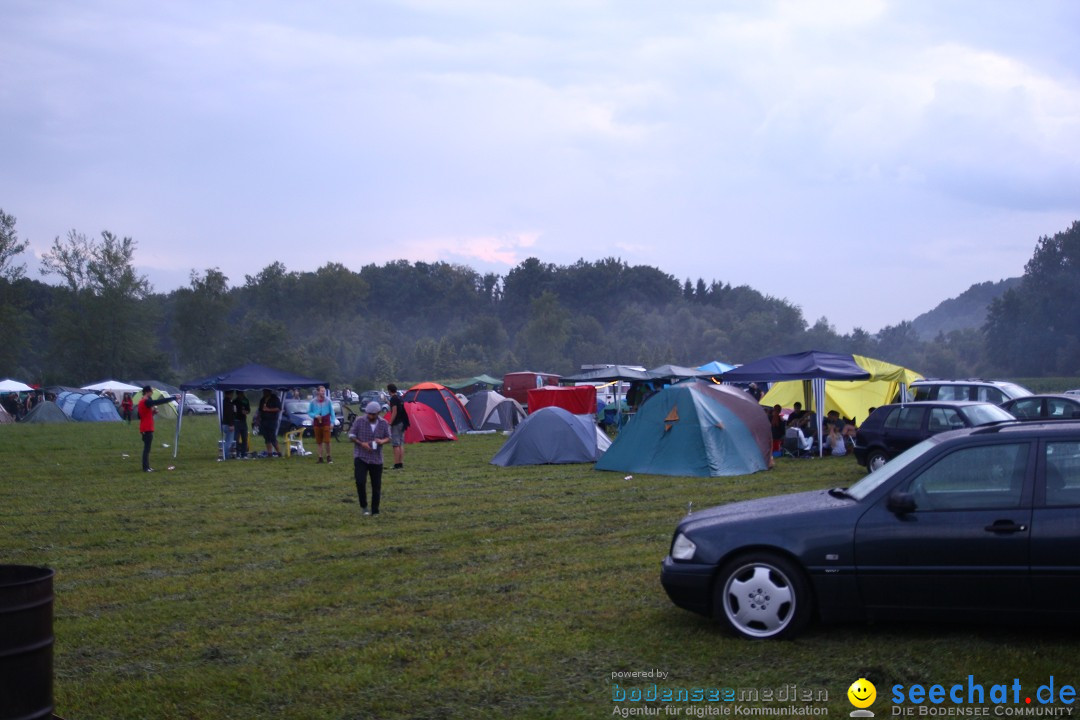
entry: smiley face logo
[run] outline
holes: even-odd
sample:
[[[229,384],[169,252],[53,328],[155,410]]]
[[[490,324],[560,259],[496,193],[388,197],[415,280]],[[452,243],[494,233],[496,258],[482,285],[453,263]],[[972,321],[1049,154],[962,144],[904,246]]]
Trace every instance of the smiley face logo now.
[[[859,708],[866,708],[873,704],[876,698],[876,688],[871,682],[864,678],[860,678],[850,686],[847,693],[849,700],[854,707]]]

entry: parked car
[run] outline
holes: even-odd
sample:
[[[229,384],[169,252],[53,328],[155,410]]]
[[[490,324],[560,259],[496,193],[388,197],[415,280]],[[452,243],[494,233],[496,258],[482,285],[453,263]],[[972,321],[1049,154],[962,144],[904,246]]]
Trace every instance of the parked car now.
[[[854,442],[854,454],[857,462],[872,473],[892,458],[930,436],[947,430],[991,424],[1015,419],[1011,414],[994,404],[986,402],[954,401],[937,401],[887,405],[878,408],[858,427]]]
[[[389,411],[389,394],[385,391],[375,389],[366,391],[360,394],[358,405],[361,411],[365,408],[368,403],[373,401],[377,402],[381,405],[383,412]]]
[[[279,427],[279,433],[283,434],[298,428],[304,428],[303,436],[308,437],[313,436],[312,419],[308,412],[311,400],[291,400],[284,400],[282,409],[283,413]],[[332,401],[335,418],[332,433],[336,435],[340,431],[343,421],[340,401]]]
[[[948,380],[933,378],[924,378],[912,382],[908,389],[910,400],[918,401],[939,400],[965,400],[987,402],[999,405],[1007,400],[1033,394],[1026,388],[1013,382],[977,379]],[[894,402],[900,402],[898,397]]]
[[[200,415],[207,414],[216,414],[217,411],[214,405],[208,403],[192,393],[189,392],[184,395],[184,412],[187,414],[196,414]]]
[[[758,499],[695,512],[678,523],[661,570],[661,583],[675,605],[716,619],[747,638],[780,638],[794,636],[814,617],[827,621],[888,619],[985,620],[996,623],[1009,618],[1054,620],[1080,619],[1080,564],[1080,526],[1074,521],[1080,508],[1080,421],[1031,423],[1013,422],[940,433],[924,440],[852,486]]]
[[[1020,420],[1060,419],[1080,419],[1080,396],[1065,394],[1043,394],[1014,399],[1002,403],[1001,407]]]

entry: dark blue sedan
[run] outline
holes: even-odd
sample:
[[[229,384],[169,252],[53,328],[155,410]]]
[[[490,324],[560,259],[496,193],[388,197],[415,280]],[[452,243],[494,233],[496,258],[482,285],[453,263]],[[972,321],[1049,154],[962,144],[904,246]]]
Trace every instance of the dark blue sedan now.
[[[1002,619],[1008,616],[1076,617],[1080,610],[1080,467],[1080,422],[1014,422],[934,434],[852,486],[740,502],[695,513],[680,521],[662,567],[661,582],[672,601],[680,607],[720,620],[736,633],[749,638],[778,638],[794,636],[815,618],[825,621],[881,618]]]

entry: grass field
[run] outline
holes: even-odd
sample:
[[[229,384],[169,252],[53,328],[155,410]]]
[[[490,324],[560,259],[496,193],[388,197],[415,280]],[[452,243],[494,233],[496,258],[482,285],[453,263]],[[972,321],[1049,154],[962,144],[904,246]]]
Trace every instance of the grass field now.
[[[795,642],[750,642],[727,636],[714,623],[673,607],[657,582],[674,525],[691,501],[696,508],[768,494],[849,484],[863,474],[852,459],[780,460],[775,470],[746,477],[714,479],[637,476],[596,472],[589,466],[550,466],[504,469],[487,464],[504,439],[496,435],[464,437],[459,442],[407,446],[406,471],[386,474],[381,517],[361,517],[352,480],[351,454],[345,443],[335,444],[335,465],[315,465],[313,457],[216,463],[213,419],[185,420],[178,459],[171,459],[172,428],[160,422],[151,475],[138,471],[141,443],[134,425],[0,426],[0,562],[52,566],[55,575],[55,712],[69,720],[143,718],[601,718],[613,715],[613,684],[648,687],[649,679],[613,680],[611,673],[662,670],[667,686],[826,691],[829,701],[816,703],[837,718],[853,710],[844,693],[853,681],[865,676],[878,686],[877,717],[888,715],[887,690],[895,683],[1009,682],[1018,677],[1030,693],[1052,675],[1058,684],[1080,684],[1079,635],[1054,629],[891,625],[816,626]],[[719,703],[684,704],[659,711],[686,717],[724,709]]]

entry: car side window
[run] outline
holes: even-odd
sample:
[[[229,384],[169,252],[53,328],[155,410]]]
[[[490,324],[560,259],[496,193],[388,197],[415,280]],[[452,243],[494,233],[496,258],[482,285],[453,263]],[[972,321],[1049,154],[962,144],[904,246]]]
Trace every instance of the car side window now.
[[[914,497],[917,511],[1005,508],[1019,507],[1027,467],[1028,443],[1010,443],[962,448],[945,456],[915,477],[907,488]]]
[[[1080,416],[1078,409],[1076,404],[1068,400],[1057,398],[1047,398],[1047,415],[1051,418],[1065,418],[1069,419]]]
[[[883,424],[884,427],[890,429],[896,429],[900,414],[900,413],[903,408],[894,408],[886,418]]]
[[[932,394],[933,388],[929,386],[915,386],[912,388],[914,401],[927,401],[933,399]]]
[[[921,428],[926,412],[926,408],[915,406],[906,406],[898,409],[895,414],[898,416],[896,422],[896,428],[902,430],[917,430]]]
[[[949,424],[946,417],[945,408],[933,408],[930,413],[928,430],[933,433],[941,432],[949,429]]]
[[[941,385],[938,390],[937,399],[949,401],[958,400],[969,400],[969,386],[965,385]]]
[[[1050,506],[1073,506],[1080,505],[1080,442],[1074,441],[1050,442],[1046,444],[1045,454],[1046,498],[1045,505]]]
[[[1041,400],[1021,399],[1015,401],[1012,405],[1009,410],[1014,416],[1020,419],[1032,419],[1040,417]]]
[[[989,386],[978,386],[976,400],[988,402],[995,404],[1000,404],[1009,398],[999,389]]]

